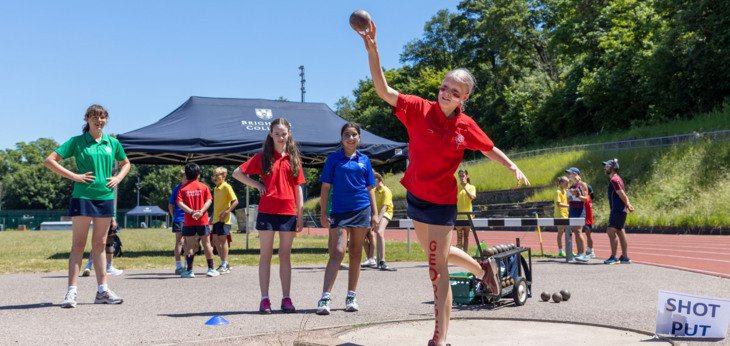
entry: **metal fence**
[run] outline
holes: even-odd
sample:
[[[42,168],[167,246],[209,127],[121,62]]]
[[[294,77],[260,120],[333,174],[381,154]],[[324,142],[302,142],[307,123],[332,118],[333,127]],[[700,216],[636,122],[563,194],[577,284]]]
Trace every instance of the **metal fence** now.
[[[683,143],[697,142],[706,140],[715,141],[726,141],[730,140],[730,130],[718,130],[720,131],[700,132],[695,132],[688,134],[638,139],[599,143],[587,144],[581,144],[532,150],[520,152],[508,153],[508,156],[513,159],[522,158],[549,153],[553,153],[580,150],[621,150],[639,148],[665,147]]]
[[[62,210],[4,210],[0,211],[0,230],[24,228],[30,230],[38,229],[41,223],[47,221],[54,221],[71,220],[68,216],[68,209]],[[127,223],[126,227],[133,228],[138,228],[142,222],[148,222],[148,226],[157,227],[161,226],[165,222],[160,220],[147,220],[143,217],[131,216],[127,218]],[[117,220],[123,226],[125,216],[129,209],[117,210]]]

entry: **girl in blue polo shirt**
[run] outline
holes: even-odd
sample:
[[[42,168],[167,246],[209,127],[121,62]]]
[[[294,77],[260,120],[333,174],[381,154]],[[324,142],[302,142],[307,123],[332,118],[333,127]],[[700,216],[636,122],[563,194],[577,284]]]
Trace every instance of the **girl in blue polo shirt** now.
[[[92,248],[91,255],[94,264],[98,287],[94,304],[121,304],[123,300],[108,288],[106,273],[106,258],[104,254],[104,246],[114,212],[114,190],[127,174],[131,166],[121,145],[118,140],[102,132],[108,121],[108,112],[101,105],[91,105],[87,110],[85,116],[85,125],[81,135],[73,137],[64,143],[44,160],[44,165],[55,173],[74,182],[74,186],[69,211],[72,221],[72,245],[69,258],[68,289],[61,307],[72,308],[76,306],[77,280],[90,226],[93,220]],[[78,174],[62,166],[59,161],[74,156]],[[116,176],[112,175],[112,169],[116,160],[120,163],[121,168]]]
[[[317,315],[329,315],[330,309],[331,291],[345,253],[345,247],[349,240],[349,255],[348,288],[345,311],[354,312],[359,310],[356,298],[356,290],[360,272],[359,266],[364,238],[369,229],[378,223],[378,213],[376,207],[374,190],[375,180],[369,158],[357,150],[360,141],[361,129],[358,124],[349,122],[341,128],[341,137],[342,149],[329,155],[325,163],[320,179],[322,183],[320,198],[321,222],[323,226],[329,228],[329,258],[325,273],[322,296],[318,304]],[[331,213],[327,216],[327,208],[331,190],[332,194]]]

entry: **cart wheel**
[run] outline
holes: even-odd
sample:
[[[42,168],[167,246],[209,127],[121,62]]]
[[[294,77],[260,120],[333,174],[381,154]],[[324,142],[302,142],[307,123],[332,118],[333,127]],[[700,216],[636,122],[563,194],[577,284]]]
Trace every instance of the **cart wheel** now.
[[[513,289],[512,294],[514,301],[517,306],[521,306],[525,304],[527,299],[527,284],[524,278],[520,277],[516,279]]]

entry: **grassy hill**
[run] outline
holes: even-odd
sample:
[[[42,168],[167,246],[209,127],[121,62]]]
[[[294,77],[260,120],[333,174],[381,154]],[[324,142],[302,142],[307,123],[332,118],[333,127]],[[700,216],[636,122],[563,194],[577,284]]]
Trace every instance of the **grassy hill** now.
[[[621,165],[620,173],[626,183],[629,196],[637,210],[629,216],[628,223],[633,225],[654,226],[726,226],[730,225],[730,141],[716,141],[704,140],[668,147],[614,150],[576,150],[538,155],[515,160],[533,185],[543,187],[525,201],[548,201],[553,200],[556,188],[553,181],[568,167],[575,166],[581,168],[585,180],[594,187],[595,195],[596,222],[600,225],[606,223],[608,208],[606,197],[607,176],[603,173],[602,161],[617,157]],[[730,129],[730,104],[722,110],[701,116],[692,121],[679,121],[607,135],[599,138],[609,140],[642,138],[677,134]],[[515,182],[512,174],[499,165],[485,160],[464,163],[478,192],[515,188]],[[399,184],[402,174],[386,175],[385,182],[393,191],[394,199],[405,199],[405,189]],[[313,208],[318,204],[318,198],[306,202],[306,207]],[[585,143],[598,143],[597,137],[585,137]]]

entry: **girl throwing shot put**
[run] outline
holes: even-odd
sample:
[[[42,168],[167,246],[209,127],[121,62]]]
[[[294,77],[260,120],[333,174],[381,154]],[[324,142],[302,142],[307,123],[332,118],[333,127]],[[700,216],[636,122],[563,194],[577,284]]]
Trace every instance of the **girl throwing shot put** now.
[[[458,248],[450,246],[451,232],[455,223],[457,207],[457,184],[454,174],[463,158],[464,149],[477,150],[492,160],[506,167],[515,174],[517,185],[529,182],[523,173],[503,152],[499,150],[470,117],[462,113],[463,105],[469,98],[475,84],[474,78],[466,69],[460,68],[447,73],[439,89],[437,102],[429,101],[414,95],[405,95],[388,86],[380,62],[376,38],[376,26],[373,21],[367,31],[358,33],[363,39],[368,56],[370,70],[377,94],[392,107],[396,116],[406,128],[409,136],[409,151],[410,163],[401,181],[407,192],[407,214],[413,221],[417,237],[428,257],[429,275],[434,290],[435,331],[428,345],[445,345],[451,310],[452,298],[448,274],[448,262],[460,266],[481,278],[486,287],[494,294],[499,294],[501,288],[494,274],[496,267],[494,262],[485,263],[484,269],[470,256]]]

